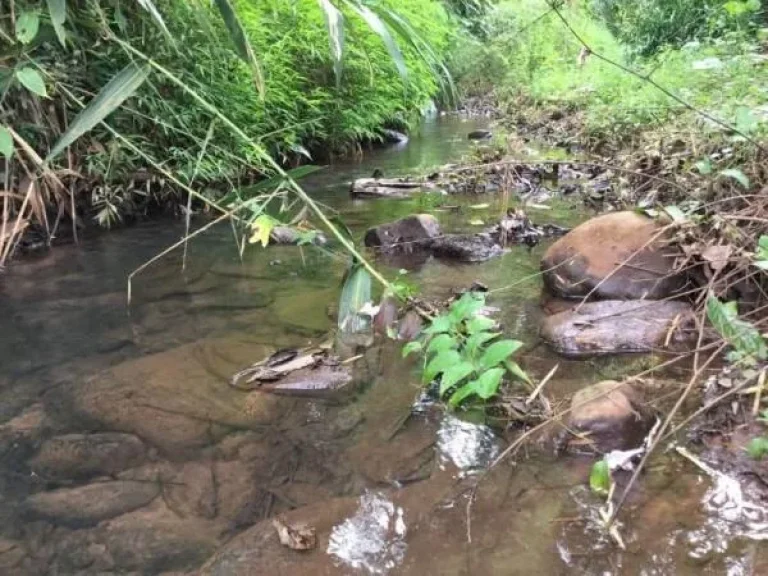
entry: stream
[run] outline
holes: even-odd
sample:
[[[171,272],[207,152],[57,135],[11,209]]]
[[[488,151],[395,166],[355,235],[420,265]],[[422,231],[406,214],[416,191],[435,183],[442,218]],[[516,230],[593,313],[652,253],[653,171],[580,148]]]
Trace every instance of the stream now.
[[[700,469],[671,452],[654,459],[628,501],[619,529],[627,548],[621,551],[601,528],[598,509],[604,502],[589,491],[588,478],[593,458],[555,455],[534,445],[494,468],[483,480],[467,516],[471,482],[498,456],[514,433],[463,420],[419,398],[419,378],[413,362],[403,361],[394,343],[383,343],[365,351],[366,384],[346,398],[300,398],[240,392],[226,384],[232,374],[282,348],[319,344],[335,326],[334,312],[346,264],[320,250],[283,246],[249,247],[240,261],[229,226],[217,227],[191,242],[183,271],[180,250],[151,266],[133,281],[131,306],[126,303],[126,275],[184,235],[183,223],[163,219],[104,234],[13,264],[0,283],[0,574],[206,574],[217,575],[432,574],[449,575],[536,574],[727,575],[768,574],[768,551],[750,531],[755,528],[727,492]],[[508,333],[527,344],[520,363],[537,381],[559,363],[546,394],[560,401],[589,384],[614,377],[637,359],[563,360],[538,342],[540,307],[539,261],[547,246],[514,246],[501,257],[483,263],[458,265],[436,260],[380,264],[390,278],[403,266],[424,296],[441,299],[477,280],[495,290],[489,297]],[[445,117],[427,122],[409,143],[368,152],[362,161],[335,164],[301,181],[314,198],[339,212],[358,239],[369,227],[421,211],[436,214],[445,230],[472,231],[476,217],[490,222],[502,210],[497,197],[449,197],[452,210],[429,198],[350,200],[349,182],[379,169],[389,176],[417,173],[459,159],[473,147],[465,135],[486,122]],[[555,200],[528,212],[534,222],[573,226],[590,216],[581,205]],[[280,546],[271,519],[276,516],[292,527],[305,522],[316,530],[317,548],[305,552]]]

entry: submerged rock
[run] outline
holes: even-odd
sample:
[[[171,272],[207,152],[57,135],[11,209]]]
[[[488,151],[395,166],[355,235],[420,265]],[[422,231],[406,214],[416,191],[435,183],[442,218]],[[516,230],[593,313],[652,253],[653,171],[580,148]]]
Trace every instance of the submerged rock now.
[[[94,525],[102,521],[140,508],[148,504],[160,494],[159,483],[149,482],[124,481],[120,480],[94,483],[74,488],[67,488],[35,494],[27,499],[25,503],[27,510],[32,516],[52,520],[58,523],[77,527]]]
[[[401,132],[395,130],[389,129],[382,129],[381,132],[383,138],[385,142],[395,144],[404,144],[409,141],[409,137],[405,134]]]
[[[492,138],[492,132],[489,130],[485,130],[479,129],[481,130],[475,130],[470,132],[467,137],[471,140],[483,140]]]
[[[367,247],[374,247],[383,251],[395,249],[407,251],[414,250],[426,247],[427,243],[440,235],[440,224],[434,216],[427,214],[420,214],[406,217],[391,223],[381,225],[367,231],[364,238],[364,242]]]
[[[674,251],[662,245],[659,228],[656,222],[635,212],[625,211],[601,216],[592,219],[574,229],[550,247],[543,258],[541,267],[543,272],[545,285],[554,295],[566,298],[582,298],[595,289],[594,298],[601,299],[631,300],[644,299],[661,299],[671,295],[681,288],[682,280],[674,270]]]
[[[541,335],[544,340],[562,355],[575,358],[599,355],[646,352],[678,346],[690,340],[693,334],[692,327],[694,318],[691,306],[683,302],[671,301],[627,301],[609,300],[584,304],[577,310],[573,309],[557,313],[544,319],[542,324]]]
[[[434,241],[431,245],[431,250],[435,256],[462,262],[479,262],[487,260],[502,254],[503,250],[500,244],[488,233],[481,233],[477,234],[456,234],[446,235]]]
[[[50,438],[44,442],[39,452],[30,463],[31,469],[45,478],[58,479],[76,479],[102,475],[111,475],[139,464],[144,460],[146,449],[142,441],[134,435],[119,433],[97,433],[93,434],[71,434]]]
[[[587,442],[601,452],[609,452],[613,450],[626,450],[639,447],[655,421],[653,414],[644,404],[641,394],[629,384],[623,384],[613,381],[605,381],[585,388],[576,393],[572,400],[569,421],[569,430],[587,436]]]

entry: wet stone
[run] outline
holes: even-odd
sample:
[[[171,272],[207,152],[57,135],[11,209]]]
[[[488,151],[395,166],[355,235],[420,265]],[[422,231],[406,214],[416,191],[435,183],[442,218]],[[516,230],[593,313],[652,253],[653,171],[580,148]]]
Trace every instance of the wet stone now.
[[[383,251],[398,250],[410,251],[428,247],[430,242],[440,235],[440,224],[434,216],[427,214],[417,214],[391,223],[378,226],[367,231],[364,240],[365,246],[376,248]]]
[[[467,136],[469,140],[484,140],[492,138],[492,132],[489,130],[475,130],[471,132]]]
[[[588,445],[603,453],[613,450],[628,450],[641,446],[645,437],[652,427],[655,420],[654,416],[644,404],[641,394],[629,384],[623,384],[613,381],[605,381],[580,390],[572,399],[569,421],[569,430],[586,436]]]
[[[503,249],[490,234],[482,233],[478,234],[456,234],[446,235],[435,240],[431,246],[432,253],[438,257],[461,262],[482,262],[503,254]]]
[[[651,352],[663,349],[679,349],[692,340],[694,333],[692,308],[686,303],[674,301],[629,301],[610,300],[590,303],[551,315],[543,320],[540,336],[559,353],[566,357],[577,358],[602,355]]]

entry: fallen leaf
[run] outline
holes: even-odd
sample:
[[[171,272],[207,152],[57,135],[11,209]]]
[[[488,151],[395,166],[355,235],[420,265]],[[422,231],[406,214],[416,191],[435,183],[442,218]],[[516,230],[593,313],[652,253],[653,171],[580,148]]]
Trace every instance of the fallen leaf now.
[[[294,550],[310,550],[315,548],[317,544],[315,528],[309,526],[305,524],[297,524],[291,527],[279,518],[273,518],[272,523],[278,534],[279,540],[281,544]]]
[[[473,219],[469,221],[469,224],[473,226],[480,226],[484,225],[484,221],[480,219]]]
[[[719,271],[726,267],[732,252],[732,246],[728,245],[713,245],[707,247],[701,254],[702,258],[708,262],[713,271]]]

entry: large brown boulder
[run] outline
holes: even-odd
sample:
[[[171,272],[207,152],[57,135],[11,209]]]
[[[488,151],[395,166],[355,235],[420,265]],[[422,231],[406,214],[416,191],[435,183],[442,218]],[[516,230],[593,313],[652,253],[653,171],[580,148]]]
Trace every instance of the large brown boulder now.
[[[550,247],[543,258],[541,267],[543,272],[545,285],[553,295],[568,298],[582,298],[595,289],[593,298],[626,300],[643,299],[663,299],[681,288],[682,280],[673,270],[674,252],[670,247],[665,247],[656,221],[634,212],[624,211],[596,217],[575,228]]]
[[[579,434],[594,448],[602,452],[608,452],[612,450],[626,450],[639,447],[650,430],[655,419],[652,412],[647,409],[639,392],[628,384],[614,381],[604,381],[581,390],[573,396],[569,421],[569,430]]]
[[[694,336],[692,308],[688,304],[676,301],[630,301],[608,300],[576,306],[543,319],[541,330],[541,337],[560,354],[572,358],[625,353],[639,353],[678,347],[689,341]]]
[[[438,220],[433,216],[426,213],[406,217],[391,223],[381,225],[367,231],[364,240],[366,246],[386,250],[395,248],[412,249],[418,248],[440,235],[440,226]]]

